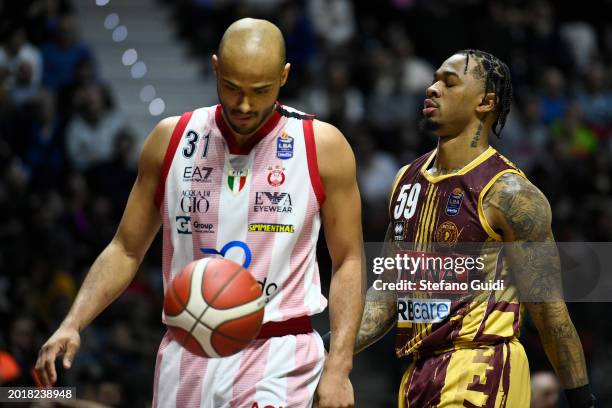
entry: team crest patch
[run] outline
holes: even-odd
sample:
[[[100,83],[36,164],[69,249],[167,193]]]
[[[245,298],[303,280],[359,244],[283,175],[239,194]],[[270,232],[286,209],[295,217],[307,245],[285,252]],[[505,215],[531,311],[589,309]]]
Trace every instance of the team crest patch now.
[[[293,156],[294,142],[294,138],[290,136],[284,131],[277,139],[277,154],[276,154],[279,159],[284,160],[291,159]]]
[[[453,216],[457,215],[460,209],[464,195],[463,191],[459,188],[455,188],[449,196],[446,207],[445,212],[447,216]]]
[[[238,170],[230,169],[228,173],[227,180],[227,184],[230,190],[237,196],[243,189],[246,184],[248,173],[247,169]]]
[[[285,169],[281,166],[275,165],[277,166],[271,166],[267,168],[269,172],[267,177],[267,181],[270,186],[274,187],[278,187],[282,185],[285,181],[286,177],[284,173]]]
[[[435,236],[435,240],[440,244],[448,246],[452,246],[456,244],[462,230],[458,230],[456,224],[450,221],[446,221],[439,225],[436,231]]]
[[[394,232],[394,240],[396,241],[400,241],[404,239],[405,226],[405,222],[403,221],[396,221],[393,226]]]

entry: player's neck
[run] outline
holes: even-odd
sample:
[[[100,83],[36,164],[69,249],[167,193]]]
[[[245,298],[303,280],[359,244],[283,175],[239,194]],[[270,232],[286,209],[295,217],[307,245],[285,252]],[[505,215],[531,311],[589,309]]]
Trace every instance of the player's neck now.
[[[228,126],[232,133],[237,144],[241,146],[248,142],[248,140],[260,130],[270,120],[275,111],[273,108],[270,112],[258,126],[257,128],[248,134],[244,134],[236,132],[232,126],[230,121],[226,118],[225,111],[222,112],[223,119]]]
[[[449,173],[460,169],[468,164],[485,151],[489,147],[488,140],[488,128],[477,122],[477,125],[468,127],[458,135],[454,137],[439,137],[436,156],[433,166],[437,172]]]

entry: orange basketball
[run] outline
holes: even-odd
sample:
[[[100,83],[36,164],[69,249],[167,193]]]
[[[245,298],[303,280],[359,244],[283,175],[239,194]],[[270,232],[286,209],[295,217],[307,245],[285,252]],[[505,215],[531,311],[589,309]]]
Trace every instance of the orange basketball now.
[[[264,314],[265,298],[262,294],[261,287],[249,271],[233,261],[220,258],[204,258],[190,263],[171,281],[166,290],[164,302],[164,313],[167,326],[177,342],[194,354],[207,357],[222,357],[234,354],[245,348],[259,334]]]

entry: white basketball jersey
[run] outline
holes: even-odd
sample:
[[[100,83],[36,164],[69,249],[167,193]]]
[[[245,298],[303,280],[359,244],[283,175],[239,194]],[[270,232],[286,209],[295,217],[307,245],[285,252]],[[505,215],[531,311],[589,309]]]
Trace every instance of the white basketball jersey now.
[[[325,198],[323,186],[318,171],[313,130],[313,117],[279,104],[266,124],[242,146],[237,145],[233,134],[223,119],[221,105],[199,109],[183,114],[172,135],[164,162],[156,199],[163,221],[163,272],[164,290],[172,278],[187,264],[202,257],[221,255],[246,267],[259,282],[267,298],[264,321],[284,321],[296,317],[317,314],[325,309],[328,300],[322,295],[316,255],[316,246],[320,225],[320,207]]]

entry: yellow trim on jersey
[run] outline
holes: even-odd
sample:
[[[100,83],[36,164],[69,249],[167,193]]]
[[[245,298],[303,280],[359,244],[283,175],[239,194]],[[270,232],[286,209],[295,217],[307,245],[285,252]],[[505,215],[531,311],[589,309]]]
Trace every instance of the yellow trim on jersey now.
[[[410,166],[410,164],[407,164],[399,169],[392,184],[392,186],[388,200],[388,206],[389,214],[391,214],[391,208],[393,203],[391,201],[398,185],[403,176],[406,172]]]
[[[444,179],[465,174],[477,166],[485,161],[497,152],[491,145],[488,148],[473,160],[458,171],[454,173],[437,176],[433,176],[426,171],[437,152],[437,149],[434,150],[430,156],[423,165],[420,170],[421,174],[431,183],[435,183]]]
[[[414,365],[413,361],[407,368],[405,372],[402,377],[398,393],[398,408],[409,408],[405,405],[406,400],[404,396],[405,395],[406,383],[410,374],[411,371]]]
[[[523,172],[517,169],[506,169],[499,172],[491,178],[491,179],[485,186],[480,193],[478,199],[478,204],[477,206],[479,219],[482,226],[487,233],[490,237],[497,241],[502,241],[503,237],[499,234],[493,230],[485,216],[483,206],[483,201],[484,197],[488,191],[493,185],[501,176],[505,174],[512,173],[517,174],[522,177],[526,177]]]

